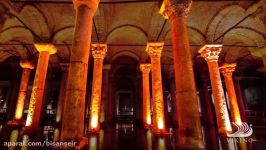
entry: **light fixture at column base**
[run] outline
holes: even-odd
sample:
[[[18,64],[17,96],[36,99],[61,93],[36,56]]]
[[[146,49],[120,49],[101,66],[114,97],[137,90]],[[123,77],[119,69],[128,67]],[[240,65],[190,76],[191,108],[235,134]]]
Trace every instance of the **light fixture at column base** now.
[[[12,121],[8,121],[7,125],[10,126],[21,127],[25,126],[25,122],[26,124],[25,120],[10,120]]]

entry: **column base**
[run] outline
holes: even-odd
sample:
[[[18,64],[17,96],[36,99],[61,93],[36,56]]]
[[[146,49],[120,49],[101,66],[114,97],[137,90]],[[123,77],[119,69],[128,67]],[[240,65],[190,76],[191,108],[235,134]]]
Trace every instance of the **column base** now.
[[[148,130],[152,128],[152,125],[146,124],[144,124],[144,129]]]
[[[25,126],[26,121],[22,120],[18,120],[12,119],[14,120],[8,121],[7,125],[10,126],[22,127]]]
[[[90,130],[88,129],[87,133],[90,134],[98,134],[100,131],[100,129],[95,130],[97,129],[94,130]]]
[[[22,128],[23,134],[35,134],[43,131],[44,130],[40,127],[33,127],[27,126],[29,127],[24,127]]]
[[[165,130],[155,130],[153,129],[152,131],[153,135],[158,136],[163,136],[170,135],[170,132],[168,132]]]
[[[88,138],[86,137],[82,137],[78,139],[69,140],[57,141],[63,143],[69,143],[65,145],[61,145],[59,146],[54,147],[52,148],[56,150],[67,149],[80,150],[87,146],[88,144]]]

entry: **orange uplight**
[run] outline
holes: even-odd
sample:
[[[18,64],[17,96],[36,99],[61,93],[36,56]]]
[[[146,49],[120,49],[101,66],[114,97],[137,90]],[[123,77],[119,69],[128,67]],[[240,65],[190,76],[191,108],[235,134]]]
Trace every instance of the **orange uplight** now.
[[[91,126],[92,128],[96,128],[98,125],[98,119],[97,115],[93,115],[92,118],[91,122]]]
[[[25,95],[24,97],[25,93],[19,93],[18,103],[17,104],[16,108],[15,119],[21,119],[23,114],[24,101]]]
[[[26,125],[24,126],[31,126],[32,122],[32,115],[28,115],[26,122]],[[32,111],[30,107],[28,111],[28,112]]]
[[[228,121],[225,122],[225,126],[227,126],[225,127],[228,132],[232,131],[231,124],[230,125],[229,118],[228,118]],[[227,116],[228,117],[228,116]]]
[[[147,124],[150,125],[151,125],[151,117],[149,116],[147,116]]]
[[[238,125],[242,125],[242,122],[240,116],[237,116],[236,121],[237,126]]]
[[[164,124],[162,118],[159,118],[158,121],[158,127],[161,131],[164,127]]]

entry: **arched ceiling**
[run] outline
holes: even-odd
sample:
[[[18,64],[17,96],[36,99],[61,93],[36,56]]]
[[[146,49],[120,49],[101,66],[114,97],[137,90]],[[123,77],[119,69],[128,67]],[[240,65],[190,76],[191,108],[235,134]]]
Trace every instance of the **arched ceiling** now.
[[[210,1],[194,1],[187,19],[187,24],[190,44],[193,58],[198,55],[197,50],[206,43],[222,43],[224,46],[222,61],[229,62],[236,61],[243,56],[246,56],[247,51],[253,51],[259,48],[265,47],[266,27],[266,3],[264,0],[256,1],[251,0],[241,1]],[[51,0],[52,3],[47,2],[43,3],[37,1],[29,3],[23,2],[19,2],[13,3],[9,1],[0,1],[0,63],[11,56],[15,56],[25,59],[29,57],[36,57],[36,51],[32,45],[34,42],[42,40],[54,43],[58,49],[57,54],[52,56],[50,61],[55,64],[66,63],[69,61],[75,23],[75,13],[71,0],[67,3],[59,0]],[[173,64],[171,41],[171,29],[169,21],[164,19],[159,13],[159,1],[142,1],[126,3],[115,3],[119,0],[105,0],[100,5],[94,16],[92,34],[92,42],[106,42],[108,45],[107,61],[112,61],[112,59],[122,55],[134,56],[142,63],[148,61],[148,56],[145,50],[147,41],[165,41],[165,46],[162,58],[162,64]],[[172,70],[172,65],[164,65],[163,70]]]

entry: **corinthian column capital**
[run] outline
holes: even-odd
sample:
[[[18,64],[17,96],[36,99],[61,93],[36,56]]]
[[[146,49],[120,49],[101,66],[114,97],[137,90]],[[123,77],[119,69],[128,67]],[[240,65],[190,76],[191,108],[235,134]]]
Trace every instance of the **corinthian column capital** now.
[[[151,57],[161,57],[161,54],[163,49],[164,43],[162,42],[148,42],[147,44],[146,51],[149,55]]]
[[[99,1],[100,0],[72,0],[74,5],[74,7],[77,11],[77,8],[81,5],[86,5],[88,8],[93,10],[94,13],[98,7]]]
[[[178,16],[178,17],[182,16],[186,17],[187,16],[190,9],[190,8],[192,1],[193,0],[164,0],[164,1],[160,9],[159,13],[165,17],[167,19],[168,19],[172,16]]]
[[[35,43],[34,45],[38,52],[45,52],[43,51],[48,52],[50,53],[48,54],[55,54],[57,51],[56,47],[52,44],[46,43]]]
[[[231,74],[235,71],[236,63],[232,63],[228,64],[224,64],[220,67],[219,68],[221,72],[222,72],[224,76],[229,75],[233,75]]]
[[[144,73],[149,73],[151,69],[151,64],[141,64],[140,67],[141,72]]]
[[[34,64],[32,62],[26,61],[20,61],[20,66],[24,69],[34,69]]]
[[[95,43],[97,44],[92,44],[91,48],[92,50],[92,54],[94,58],[104,58],[105,54],[106,56],[107,48],[107,44],[103,44]]]
[[[222,49],[222,45],[216,44],[208,44],[204,46],[198,51],[201,55],[207,62],[212,61],[218,61],[219,55]]]

